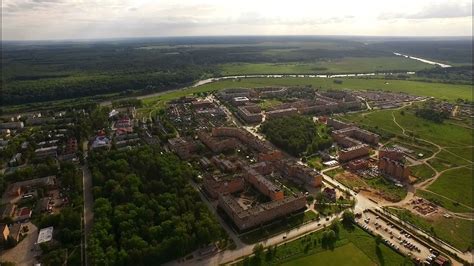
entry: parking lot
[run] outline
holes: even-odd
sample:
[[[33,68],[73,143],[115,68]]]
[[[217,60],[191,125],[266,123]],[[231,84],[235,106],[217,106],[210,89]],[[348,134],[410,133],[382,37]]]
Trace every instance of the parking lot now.
[[[440,261],[443,259],[438,257],[439,253],[438,251],[432,249],[421,242],[410,234],[389,221],[379,216],[375,213],[366,210],[357,221],[363,228],[375,235],[380,235],[385,243],[400,252],[412,258],[418,262],[429,265],[434,264],[436,260]]]

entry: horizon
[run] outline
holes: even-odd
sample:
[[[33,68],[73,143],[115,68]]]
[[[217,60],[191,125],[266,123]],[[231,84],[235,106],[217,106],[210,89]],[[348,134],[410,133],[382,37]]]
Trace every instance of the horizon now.
[[[183,1],[178,4],[168,0],[153,1],[147,0],[132,1],[128,0],[115,0],[99,1],[89,0],[78,2],[67,0],[3,0],[2,5],[2,40],[14,41],[69,40],[86,40],[106,39],[171,37],[186,36],[286,36],[290,35],[301,36],[411,36],[415,37],[428,36],[461,36],[472,37],[472,2],[467,0],[452,1],[448,0],[420,1],[401,0],[396,3],[371,0],[363,0],[356,3],[352,1],[338,0],[327,3],[317,3],[305,0],[296,0],[290,5],[282,1],[264,1],[254,2],[247,0],[232,3],[213,0],[193,1]]]
[[[433,35],[427,36],[405,35],[346,35],[344,34],[336,35],[271,35],[254,34],[256,35],[178,35],[156,36],[140,36],[118,37],[89,38],[53,39],[2,39],[1,42],[4,43],[10,42],[12,43],[16,42],[20,43],[35,42],[102,42],[111,41],[140,40],[147,40],[184,39],[188,38],[192,39],[209,38],[268,38],[308,38],[313,38],[322,40],[337,39],[354,40],[361,38],[387,40],[392,40],[396,39],[405,40],[431,40],[435,39],[448,40],[469,40],[470,38],[471,42],[474,35]]]

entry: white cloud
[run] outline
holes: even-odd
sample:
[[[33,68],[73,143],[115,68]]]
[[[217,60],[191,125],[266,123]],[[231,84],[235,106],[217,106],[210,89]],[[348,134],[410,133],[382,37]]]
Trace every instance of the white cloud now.
[[[455,1],[439,0],[435,2],[427,0],[418,1],[406,0],[393,1],[369,0],[352,1],[348,0],[317,1],[311,0],[242,0],[238,1],[208,0],[198,1],[146,0],[2,0],[2,39],[55,39],[156,36],[199,35],[289,34],[383,35],[471,35],[472,14],[470,10],[472,5],[470,0]],[[413,20],[427,20],[415,24]]]

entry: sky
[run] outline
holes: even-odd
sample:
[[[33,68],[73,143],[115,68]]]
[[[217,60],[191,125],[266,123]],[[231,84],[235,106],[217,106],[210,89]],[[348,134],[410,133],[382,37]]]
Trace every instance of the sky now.
[[[328,1],[314,0],[241,0],[235,1],[217,0],[33,0],[2,0],[2,40],[52,40],[141,37],[181,36],[256,35],[354,35],[377,36],[472,36],[472,0],[332,0]]]

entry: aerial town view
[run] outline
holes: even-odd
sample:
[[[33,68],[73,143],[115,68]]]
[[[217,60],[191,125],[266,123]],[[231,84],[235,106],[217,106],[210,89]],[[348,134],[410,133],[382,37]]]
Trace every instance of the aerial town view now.
[[[293,3],[190,1],[68,1],[5,0],[2,4],[2,77],[0,116],[0,265],[299,265],[333,266],[398,265],[474,265],[474,142],[474,94],[472,40],[472,1],[459,0],[380,2],[339,0],[327,3],[299,0]]]

